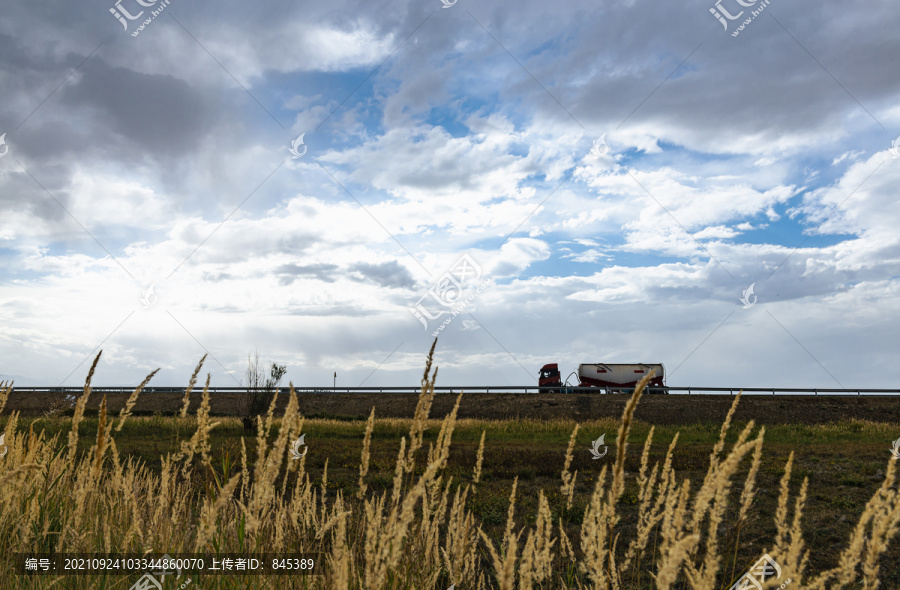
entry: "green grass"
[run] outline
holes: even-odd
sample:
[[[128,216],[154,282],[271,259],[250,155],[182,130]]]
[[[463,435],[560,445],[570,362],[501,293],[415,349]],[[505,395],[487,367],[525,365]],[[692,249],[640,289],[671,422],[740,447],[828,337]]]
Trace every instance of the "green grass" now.
[[[900,435],[900,424],[851,420],[852,421],[813,425],[770,425],[766,427],[766,443],[801,444],[877,443],[889,451],[890,441]],[[495,443],[507,441],[518,443],[528,442],[566,445],[576,422],[572,420],[535,420],[531,419],[499,420],[462,419],[457,421],[454,442],[479,442],[482,430],[486,431],[488,439]],[[152,416],[132,416],[125,425],[120,436],[142,438],[184,438],[194,432],[188,418],[184,420],[171,416],[156,415]],[[308,440],[361,439],[366,421],[328,418],[306,419],[304,431]],[[654,443],[668,444],[678,432],[680,443],[696,443],[713,444],[718,440],[721,424],[709,422],[674,426],[655,426]],[[579,444],[583,440],[589,444],[592,439],[606,433],[605,444],[614,446],[616,419],[580,422]],[[410,419],[381,419],[376,422],[372,440],[398,440],[409,433]],[[68,418],[54,419],[20,417],[20,428],[26,429],[33,424],[36,431],[43,429],[49,434],[69,432],[70,424]],[[245,434],[239,419],[212,417],[219,424],[213,432],[213,437],[238,438]],[[650,424],[635,421],[629,436],[629,444],[638,444],[644,441],[650,429]],[[97,418],[89,415],[81,423],[79,432],[83,435],[96,434]],[[733,442],[746,422],[734,421],[725,442]],[[433,441],[436,437],[439,421],[432,420],[424,439]],[[0,428],[4,427],[8,418],[0,419]]]

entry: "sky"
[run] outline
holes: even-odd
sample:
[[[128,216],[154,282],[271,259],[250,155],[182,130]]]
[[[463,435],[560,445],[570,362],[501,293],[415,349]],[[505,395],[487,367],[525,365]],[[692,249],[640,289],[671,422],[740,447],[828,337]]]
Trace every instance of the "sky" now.
[[[203,377],[222,387],[241,385],[249,352],[287,367],[286,381],[301,386],[416,386],[435,336],[439,386],[535,385],[541,365],[557,362],[565,375],[582,363],[662,362],[669,386],[748,387],[899,388],[900,207],[895,204],[900,170],[900,8],[893,2],[690,1],[685,3],[386,0],[362,3],[107,0],[73,3],[54,1],[7,4],[0,28],[0,377],[18,385],[79,386],[102,348],[93,384],[133,386],[159,367],[151,385],[184,386],[204,353]]]

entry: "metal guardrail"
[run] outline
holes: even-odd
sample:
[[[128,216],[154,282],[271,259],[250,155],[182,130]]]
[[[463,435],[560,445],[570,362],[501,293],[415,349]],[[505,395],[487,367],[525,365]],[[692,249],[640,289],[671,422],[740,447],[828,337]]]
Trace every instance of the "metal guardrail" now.
[[[664,388],[668,393],[684,395],[703,394],[725,394],[734,395],[739,392],[750,395],[808,395],[813,396],[880,395],[895,396],[900,395],[900,389],[845,388],[841,389],[830,388],[726,387],[673,387]],[[457,394],[463,392],[471,394],[505,393],[524,394],[535,394],[540,392],[579,393],[590,393],[631,392],[632,388],[586,387],[493,386],[435,386],[435,392]],[[336,393],[376,393],[383,394],[420,392],[421,386],[403,387],[293,387],[297,393],[331,394]],[[14,392],[80,394],[83,387],[13,387]],[[141,392],[147,394],[172,393],[184,394],[185,387],[145,387]],[[92,393],[132,393],[135,387],[92,387]],[[209,387],[210,393],[242,393],[250,391],[250,388],[234,387]],[[279,387],[279,393],[286,393],[290,392],[290,387]],[[198,393],[202,391],[201,387],[193,390]],[[654,392],[661,388],[648,388]]]

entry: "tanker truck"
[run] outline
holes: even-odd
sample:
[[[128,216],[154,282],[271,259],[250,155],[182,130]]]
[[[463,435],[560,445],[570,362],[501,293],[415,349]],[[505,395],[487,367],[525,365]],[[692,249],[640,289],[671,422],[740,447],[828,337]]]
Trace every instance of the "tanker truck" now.
[[[665,371],[662,363],[610,364],[605,363],[579,364],[577,372],[573,371],[570,376],[577,373],[579,381],[579,387],[593,387],[602,388],[611,393],[631,393],[639,381],[652,371],[655,373],[648,383],[646,393],[655,394],[669,393],[665,383]],[[562,383],[558,364],[545,364],[541,369],[539,375],[539,389],[540,393],[561,392],[567,392],[568,377],[565,384]]]

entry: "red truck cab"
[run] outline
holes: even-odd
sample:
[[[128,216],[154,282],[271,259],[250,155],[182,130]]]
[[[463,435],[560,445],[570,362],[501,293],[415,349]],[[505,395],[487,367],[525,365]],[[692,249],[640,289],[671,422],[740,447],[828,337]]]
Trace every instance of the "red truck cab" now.
[[[555,363],[551,364],[546,364],[541,368],[539,376],[539,393],[548,393],[555,390],[549,388],[552,387],[559,387],[562,385],[558,368],[558,364]]]

